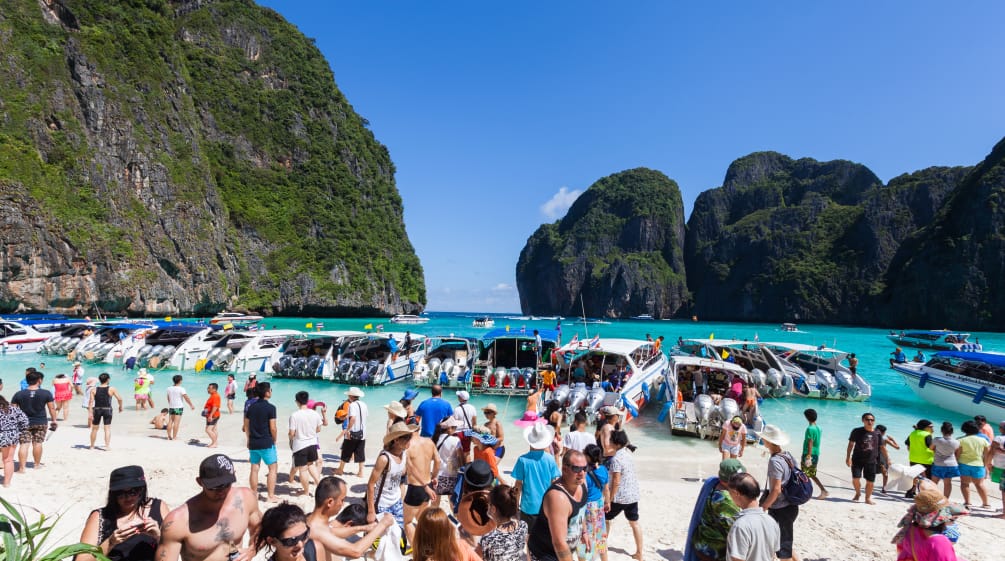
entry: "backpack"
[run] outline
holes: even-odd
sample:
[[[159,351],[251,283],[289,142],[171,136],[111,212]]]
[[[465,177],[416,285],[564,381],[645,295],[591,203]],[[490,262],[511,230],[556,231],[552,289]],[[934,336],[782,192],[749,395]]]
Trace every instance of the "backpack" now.
[[[790,468],[790,479],[782,485],[782,493],[788,503],[792,505],[801,505],[806,503],[812,498],[813,492],[812,480],[800,469],[796,466],[794,461],[788,453],[782,455]]]
[[[339,424],[343,423],[348,418],[349,414],[349,407],[350,401],[346,399],[338,408],[334,414],[334,420]]]

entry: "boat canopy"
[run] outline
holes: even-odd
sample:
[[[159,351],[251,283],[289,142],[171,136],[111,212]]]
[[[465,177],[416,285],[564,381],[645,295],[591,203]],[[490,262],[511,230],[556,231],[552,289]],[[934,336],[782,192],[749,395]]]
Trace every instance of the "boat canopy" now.
[[[995,367],[1005,368],[1005,354],[998,353],[980,352],[952,351],[940,351],[933,356],[937,357],[954,358],[962,360],[985,363]]]
[[[534,339],[533,329],[519,328],[515,329],[497,328],[485,334],[482,338],[482,342],[487,345],[492,340],[502,338],[525,339]],[[537,329],[543,341],[556,342],[559,335],[557,330],[545,329]]]

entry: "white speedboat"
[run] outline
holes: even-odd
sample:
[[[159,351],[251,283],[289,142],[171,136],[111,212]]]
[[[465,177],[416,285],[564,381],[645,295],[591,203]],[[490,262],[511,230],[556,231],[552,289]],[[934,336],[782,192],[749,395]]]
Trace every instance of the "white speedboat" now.
[[[368,336],[362,331],[319,331],[318,332],[300,333],[292,337],[273,351],[267,361],[267,369],[274,377],[289,378],[319,378],[327,380],[334,380],[337,373],[337,365],[344,349],[353,341]]]
[[[415,333],[385,332],[377,334],[370,333],[363,337],[357,338],[348,343],[343,350],[332,378],[332,382],[356,385],[386,385],[412,379],[417,364],[424,358],[426,350],[426,336]],[[394,351],[391,342],[392,337],[398,350]]]
[[[473,366],[472,391],[478,393],[505,395],[527,395],[536,389],[539,363],[533,330],[525,329],[497,328],[484,335],[478,342],[478,355]],[[542,342],[541,357],[547,362],[558,339],[558,331],[549,329],[538,329]]]
[[[745,413],[736,399],[730,397],[730,386],[734,377],[738,377],[748,384],[753,382],[751,374],[739,365],[717,359],[676,355],[670,357],[670,366],[666,377],[667,383],[659,388],[660,397],[666,402],[658,417],[661,422],[669,420],[672,433],[695,436],[702,438],[717,438],[723,423],[737,415],[744,417],[748,432],[748,442],[756,442],[765,424],[758,407]]]
[[[0,324],[0,351],[4,354],[33,352],[37,352],[43,343],[48,339],[58,335],[58,331],[44,333],[25,323],[11,320],[2,320]]]
[[[601,407],[611,405],[630,413],[626,419],[638,416],[640,410],[649,402],[652,390],[662,383],[674,384],[665,380],[669,365],[668,357],[655,349],[653,341],[611,338],[586,341],[576,341],[559,348],[555,354],[557,359],[559,387],[554,394],[571,419],[573,414],[579,411],[585,412],[589,419],[595,417]],[[583,378],[577,378],[578,368],[582,368]]]
[[[155,322],[139,322],[124,321],[120,322],[104,322],[96,326],[91,333],[83,334],[76,346],[68,352],[67,357],[71,360],[86,362],[115,363],[125,361],[127,356],[135,358],[136,352],[145,342],[145,336],[156,329]]]
[[[649,321],[654,320],[654,317],[650,314],[639,314],[641,315],[633,316],[630,318],[631,320],[642,321]]]
[[[142,345],[132,346],[122,357],[125,362],[133,358],[135,367],[144,367],[160,369],[171,366],[172,359],[178,348],[183,346],[191,338],[205,338],[210,333],[221,328],[217,326],[176,323],[158,325],[155,329],[145,334]]]
[[[971,334],[946,330],[912,330],[908,331],[892,332],[887,336],[893,343],[907,347],[937,350],[982,351],[981,343],[968,341]]]
[[[782,359],[789,361],[802,369],[805,374],[804,381],[795,380],[797,389],[802,392],[816,388],[818,393],[815,397],[827,399],[838,399],[850,401],[863,401],[870,398],[872,392],[871,385],[859,374],[853,374],[848,367],[843,364],[849,353],[830,347],[778,342],[764,342],[763,345]]]
[[[799,330],[797,324],[793,323],[782,323],[780,329],[784,332],[798,332]]]
[[[74,349],[80,342],[84,338],[94,333],[99,324],[87,322],[81,323],[73,324],[64,328],[56,335],[44,341],[37,351],[42,354],[59,355],[65,355]]]
[[[296,330],[258,330],[219,329],[201,333],[187,340],[175,351],[169,362],[169,367],[181,369],[193,368],[197,371],[204,370],[234,372],[267,371],[267,360],[286,340],[302,333]]]
[[[237,312],[222,311],[215,316],[208,322],[212,325],[218,325],[223,326],[229,324],[235,327],[242,326],[248,326],[264,320],[263,316],[255,314],[249,314]]]
[[[938,353],[925,363],[892,363],[891,368],[901,375],[911,390],[922,399],[968,417],[979,414],[991,419],[1005,419],[1005,354],[985,352],[943,351]]]
[[[494,327],[494,319],[490,317],[484,316],[475,318],[472,323],[472,327],[477,328],[490,328]]]
[[[389,322],[397,324],[415,325],[428,323],[430,319],[426,317],[408,314],[399,314],[392,317]]]
[[[807,377],[802,369],[788,361],[777,356],[769,349],[755,342],[739,340],[705,339],[687,339],[679,349],[689,355],[735,363],[749,371],[753,381],[762,397],[780,398],[795,394],[810,397],[819,397],[819,395],[797,390],[795,385]]]
[[[418,363],[413,372],[413,384],[417,387],[429,387],[433,385],[439,385],[445,389],[462,390],[471,390],[472,369],[477,352],[477,339],[466,337],[444,336],[434,336],[427,339],[425,356]]]

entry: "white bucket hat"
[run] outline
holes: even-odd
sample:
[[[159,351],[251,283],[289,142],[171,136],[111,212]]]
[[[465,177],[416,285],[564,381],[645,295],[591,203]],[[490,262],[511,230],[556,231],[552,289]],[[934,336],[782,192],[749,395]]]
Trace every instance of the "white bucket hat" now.
[[[759,434],[761,439],[776,445],[780,447],[784,447],[790,443],[790,437],[778,427],[774,425],[765,425],[763,430]]]
[[[553,428],[549,425],[536,423],[524,429],[523,436],[532,449],[544,449],[549,447],[553,441],[555,433]]]
[[[383,407],[387,410],[387,411],[394,414],[395,416],[403,419],[408,416],[407,411],[401,403],[397,401],[393,401]]]
[[[344,393],[348,396],[362,398],[365,394],[357,387],[352,387]]]

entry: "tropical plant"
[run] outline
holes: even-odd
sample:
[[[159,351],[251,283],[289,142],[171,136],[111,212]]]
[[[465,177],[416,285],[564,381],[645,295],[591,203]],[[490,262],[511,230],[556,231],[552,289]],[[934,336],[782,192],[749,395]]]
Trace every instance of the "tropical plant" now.
[[[98,561],[109,561],[100,548],[90,544],[78,543],[53,547],[49,545],[51,534],[61,516],[48,516],[40,512],[37,521],[31,522],[24,511],[20,511],[9,502],[0,497],[0,503],[7,514],[0,513],[0,561],[59,561],[84,553],[93,555]]]

